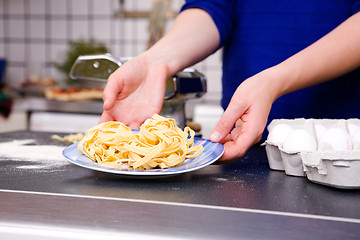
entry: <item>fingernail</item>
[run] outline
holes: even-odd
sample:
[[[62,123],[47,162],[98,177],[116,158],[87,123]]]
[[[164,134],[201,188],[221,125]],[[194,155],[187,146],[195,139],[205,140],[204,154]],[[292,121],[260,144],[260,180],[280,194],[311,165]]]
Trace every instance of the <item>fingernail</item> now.
[[[106,105],[108,101],[106,98],[104,101],[104,105]]]
[[[220,136],[221,137],[219,132],[215,131],[210,135],[210,140],[214,142],[218,142],[220,140]]]

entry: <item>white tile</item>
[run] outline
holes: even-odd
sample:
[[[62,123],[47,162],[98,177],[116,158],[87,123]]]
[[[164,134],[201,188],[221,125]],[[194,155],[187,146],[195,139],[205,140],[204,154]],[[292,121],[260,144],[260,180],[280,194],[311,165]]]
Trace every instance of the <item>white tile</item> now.
[[[222,76],[221,72],[215,71],[206,71],[208,72],[204,72],[204,74],[207,80],[207,86],[208,92],[220,92],[222,91],[222,87],[221,76]]]
[[[45,0],[32,0],[28,2],[29,6],[29,13],[31,14],[40,15],[44,15],[46,13],[45,6]]]
[[[165,25],[165,29],[164,33],[166,34],[170,29],[172,26],[174,22],[174,20],[173,19],[169,19],[169,21],[168,19]]]
[[[220,50],[218,51],[206,58],[204,62],[205,62],[206,65],[210,67],[214,67],[218,68],[219,66],[221,69],[222,61],[222,51]]]
[[[107,22],[109,22],[110,34],[110,39],[112,40],[116,39],[117,35],[116,27],[114,26],[116,26],[114,21],[112,20],[114,19],[111,19]]]
[[[0,0],[0,13],[1,15],[5,12],[4,7],[4,0]]]
[[[25,12],[24,1],[26,0],[10,0],[12,1],[7,1],[8,8],[8,12],[10,15],[13,14],[24,14]]]
[[[110,28],[110,22],[107,20],[97,20],[93,22],[93,27],[94,25],[93,31],[92,29],[94,35],[90,37],[92,37],[99,40],[105,41],[109,41],[111,36],[110,31],[112,31]]]
[[[30,57],[31,61],[38,62],[46,63],[45,62],[46,58],[45,54],[46,52],[45,50],[46,46],[47,45],[43,44],[32,43],[27,45],[29,47]],[[37,71],[39,70],[33,69]]]
[[[182,8],[180,7],[186,2],[183,0],[171,0],[171,4],[170,5],[172,10],[174,11],[178,11]]]
[[[67,22],[64,20],[51,20],[50,27],[51,25],[50,36],[53,39],[67,39]]]
[[[5,58],[5,44],[1,43],[0,44],[0,58]]]
[[[89,32],[88,21],[84,20],[73,20],[72,23],[72,35],[71,35],[73,39],[88,39],[89,37]]]
[[[121,46],[123,47],[123,52],[121,56],[122,57],[130,57],[134,56],[133,53],[134,52],[133,49],[133,44],[125,43]]]
[[[125,55],[124,48],[123,44],[119,43],[118,44],[114,44],[111,49],[112,51],[111,53],[115,56],[121,58],[119,57],[124,57]]]
[[[111,1],[109,0],[104,0],[100,1],[98,0],[96,1],[97,0],[93,1],[93,13],[91,14],[98,15],[106,15],[110,16],[114,13],[116,9],[112,9],[112,5],[113,5]]]
[[[116,20],[112,20],[112,25],[111,25],[112,27],[113,35],[115,39],[119,39],[123,38],[121,37],[123,30],[123,24],[121,20],[119,19],[114,19]]]
[[[151,11],[153,9],[154,5],[154,1],[144,0],[137,0],[139,1],[134,1],[134,7],[135,9],[133,10],[142,11]]]
[[[123,53],[124,54],[120,57],[133,57],[138,55],[142,53],[146,50],[146,44],[147,42],[143,41],[145,42],[141,42],[134,44],[135,43],[130,43],[124,44]]]
[[[198,62],[200,63],[197,63],[192,66],[189,67],[194,68],[196,69],[202,73],[205,74],[204,69],[204,64],[202,62]]]
[[[147,19],[140,19],[136,21],[136,27],[133,29],[136,31],[135,34],[136,38],[139,40],[147,41],[149,38],[149,29],[148,31],[149,24]]]
[[[144,52],[145,50],[146,52],[147,45],[147,41],[142,41],[144,42],[140,42],[140,43],[135,45],[135,48],[132,56],[136,56]]]
[[[65,75],[64,73],[60,72],[54,67],[53,66],[50,70],[50,76],[54,78],[56,82],[60,83],[64,83],[65,81],[66,76]]]
[[[44,69],[45,64],[43,60],[34,59],[30,59],[32,60],[28,62],[27,61],[25,71],[25,75],[28,79],[32,79],[37,78],[35,79],[40,79],[44,76],[45,68]]]
[[[59,0],[51,0],[49,1],[50,7],[50,13],[53,15],[66,15],[67,13],[67,2],[69,1]]]
[[[30,19],[29,22],[30,27],[29,30],[30,38],[35,39],[44,39],[46,36],[45,31],[46,27],[45,22],[44,20],[32,19]]]
[[[133,40],[135,36],[136,25],[135,22],[136,20],[131,19],[128,19],[124,20],[124,23],[121,35],[121,38],[127,40]]]
[[[137,2],[137,0],[133,0],[129,1],[130,0],[124,0],[124,9],[127,11],[132,11],[137,8],[134,7],[137,5],[135,5]]]
[[[88,0],[74,0],[72,1],[71,2],[71,14],[74,15],[87,15],[88,13]]]
[[[66,55],[66,53],[68,50],[68,45],[66,44],[51,44],[50,59],[51,63],[52,62],[62,63],[65,59]]]
[[[120,7],[120,0],[108,0],[109,2],[110,10],[113,15]]]
[[[50,58],[51,63],[55,63],[62,64],[65,60],[68,49],[69,51],[69,46],[66,44],[52,44],[51,47],[51,51]],[[64,82],[67,77],[64,73],[59,71],[54,65],[55,64],[51,64],[50,69],[50,70],[45,72],[48,74],[50,74],[50,76],[55,78],[58,83],[64,83]]]
[[[14,87],[18,87],[20,82],[25,80],[25,69],[21,67],[18,67],[8,66],[6,76],[6,81],[9,85]]]
[[[206,139],[209,138],[210,135],[223,113],[223,109],[218,105],[208,104],[199,104],[194,107],[193,117],[193,121],[198,122],[196,123],[201,123],[201,129],[202,137]],[[208,112],[212,113],[209,117],[207,114]]]
[[[0,23],[0,41],[2,41],[4,37],[4,24],[3,19]],[[0,6],[1,8],[1,4]]]
[[[23,39],[25,36],[25,22],[24,20],[10,19],[8,20],[9,32],[9,36],[6,37],[15,38],[19,38]]]
[[[23,62],[25,59],[25,48],[24,44],[10,43],[9,46],[9,56],[6,56],[9,61],[16,62]]]
[[[109,46],[109,52],[113,55],[117,57],[121,57],[119,54],[120,51],[119,46],[118,44],[113,44]]]

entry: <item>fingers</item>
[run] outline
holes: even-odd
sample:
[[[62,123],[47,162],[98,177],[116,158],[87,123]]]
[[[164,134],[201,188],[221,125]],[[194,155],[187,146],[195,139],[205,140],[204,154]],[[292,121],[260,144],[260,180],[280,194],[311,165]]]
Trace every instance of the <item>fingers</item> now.
[[[245,154],[250,148],[252,146],[260,140],[261,139],[257,137],[253,137],[257,135],[248,134],[247,132],[242,132],[238,135],[237,139],[230,140],[223,143],[225,148],[224,154],[222,156],[216,163],[217,164],[227,164],[235,162],[237,160],[245,155]],[[230,134],[229,136],[226,138],[229,138]]]
[[[112,116],[106,111],[103,111],[103,112],[100,118],[99,123],[108,122],[108,121],[112,121],[114,120]]]
[[[234,103],[233,99],[215,127],[211,135],[210,136],[210,140],[214,142],[219,142],[225,138],[228,133],[230,133],[231,130],[236,122],[244,113],[244,105],[240,104]]]
[[[232,129],[230,133],[225,136],[221,142],[225,146],[225,151],[222,157],[219,159],[217,164],[230,163],[234,162],[241,157],[243,157],[250,147],[259,141],[261,137],[266,122],[264,122],[262,117],[256,111],[252,111],[248,110],[241,117],[241,119],[236,120],[235,128]]]
[[[220,160],[221,161],[223,160],[232,162],[245,155],[245,153],[249,150],[251,146],[258,142],[260,139],[259,135],[258,135],[257,131],[253,134],[251,130],[247,131],[241,131],[237,138],[232,141],[227,142],[224,144],[225,148],[226,149],[224,154]]]
[[[136,118],[126,119],[126,118],[122,120],[121,121],[123,123],[132,129],[139,129],[139,128],[144,121],[143,119],[147,119],[151,117],[153,115],[149,115],[145,116],[140,115]],[[120,121],[115,116],[114,117],[111,111],[104,111],[101,116],[99,122],[100,123],[111,121]]]
[[[103,108],[106,112],[106,110],[110,110],[114,105],[118,95],[121,91],[124,86],[123,82],[119,73],[119,69],[112,74],[110,76],[107,83],[105,88],[103,92],[103,102],[104,100]]]

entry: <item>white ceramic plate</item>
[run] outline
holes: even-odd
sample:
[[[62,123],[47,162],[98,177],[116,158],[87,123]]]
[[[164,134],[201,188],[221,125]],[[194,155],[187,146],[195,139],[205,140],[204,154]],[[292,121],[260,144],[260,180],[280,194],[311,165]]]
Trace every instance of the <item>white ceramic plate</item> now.
[[[151,177],[169,176],[192,171],[202,168],[213,163],[221,157],[224,151],[224,146],[219,143],[214,143],[208,140],[203,139],[195,137],[194,141],[194,145],[203,145],[204,151],[197,157],[193,159],[186,159],[182,166],[172,168],[164,169],[139,170],[127,169],[113,168],[105,166],[100,165],[78,151],[77,146],[78,142],[67,147],[63,151],[63,155],[72,163],[82,167],[98,171],[111,173],[118,174],[126,176]]]

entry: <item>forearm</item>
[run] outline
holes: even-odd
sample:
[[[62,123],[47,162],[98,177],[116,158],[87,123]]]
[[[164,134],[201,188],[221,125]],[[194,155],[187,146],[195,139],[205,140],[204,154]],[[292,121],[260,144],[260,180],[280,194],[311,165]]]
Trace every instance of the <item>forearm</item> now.
[[[215,24],[209,14],[200,9],[189,9],[180,13],[177,17],[173,25],[167,34],[152,47],[147,51],[144,54],[148,56],[150,60],[155,63],[166,64],[171,75],[181,70],[202,60],[212,53],[218,47],[220,39],[218,31]]]
[[[272,83],[271,86],[274,91],[274,100],[282,95],[307,87],[327,81],[340,76],[353,70],[360,66],[360,33],[359,29],[360,23],[360,12],[348,19],[331,32],[316,42],[288,59],[276,66],[268,70],[267,74],[270,74]]]

